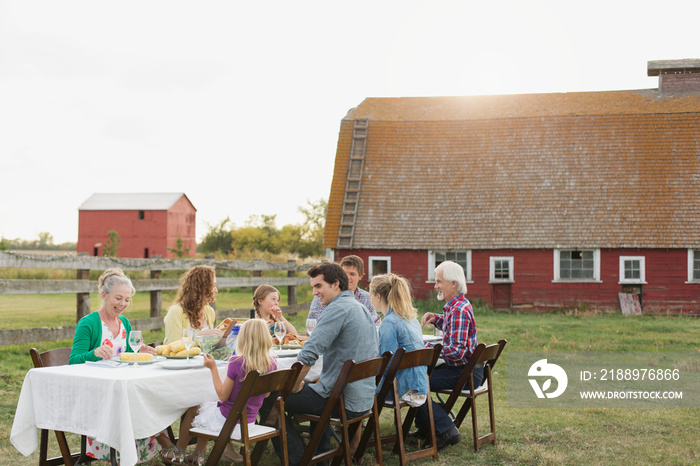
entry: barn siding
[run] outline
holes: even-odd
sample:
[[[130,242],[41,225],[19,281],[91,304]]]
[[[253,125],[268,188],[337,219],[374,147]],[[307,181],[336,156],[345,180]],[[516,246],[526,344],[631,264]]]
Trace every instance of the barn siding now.
[[[645,314],[670,312],[675,313],[700,314],[700,283],[687,284],[687,249],[601,249],[600,265],[601,283],[553,283],[553,251],[549,249],[517,250],[516,249],[472,251],[472,282],[468,283],[468,297],[492,304],[492,286],[489,282],[489,261],[491,256],[509,256],[514,258],[514,282],[512,286],[512,307],[524,310],[549,310],[585,306],[592,309],[619,310],[618,294],[622,289],[619,279],[619,256],[645,256],[646,283],[643,287],[643,309]],[[433,283],[428,281],[428,252],[412,250],[386,250],[350,250],[336,251],[336,261],[340,261],[344,255],[355,254],[362,258],[367,268],[370,256],[391,256],[391,272],[402,275],[410,281],[415,297],[421,299],[433,297]],[[369,274],[367,269],[361,287],[368,289]]]

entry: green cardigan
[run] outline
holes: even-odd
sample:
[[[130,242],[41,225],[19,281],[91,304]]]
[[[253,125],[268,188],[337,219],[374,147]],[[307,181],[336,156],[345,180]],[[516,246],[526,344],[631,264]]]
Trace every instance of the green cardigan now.
[[[69,360],[69,364],[79,364],[88,361],[98,361],[102,359],[94,355],[94,350],[101,346],[102,328],[99,313],[95,311],[80,319],[76,326],[73,343]],[[131,325],[126,317],[119,316],[127,333],[126,352],[133,352],[128,342],[128,336],[131,331]]]

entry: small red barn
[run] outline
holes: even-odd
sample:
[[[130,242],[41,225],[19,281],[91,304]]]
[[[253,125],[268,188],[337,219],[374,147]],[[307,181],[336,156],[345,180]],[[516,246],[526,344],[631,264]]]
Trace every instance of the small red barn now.
[[[148,258],[154,255],[165,257],[175,257],[174,253],[170,252],[167,248],[175,248],[179,236],[183,241],[182,249],[189,248],[188,255],[194,257],[196,250],[196,209],[184,193],[95,193],[79,207],[79,236],[76,251],[96,256],[102,256],[104,245],[109,240],[108,232],[114,229],[119,235],[122,247],[117,253],[118,257]]]
[[[620,293],[637,294],[645,312],[700,312],[700,60],[649,61],[648,75],[659,75],[659,89],[621,91],[467,97],[369,98],[349,111],[341,123],[323,243],[335,260],[353,253],[365,260],[368,280],[375,274],[390,271],[407,276],[418,298],[432,294],[435,266],[444,260],[454,260],[465,268],[470,297],[482,299],[498,308],[543,309],[567,308],[582,305],[597,308],[620,308]]]

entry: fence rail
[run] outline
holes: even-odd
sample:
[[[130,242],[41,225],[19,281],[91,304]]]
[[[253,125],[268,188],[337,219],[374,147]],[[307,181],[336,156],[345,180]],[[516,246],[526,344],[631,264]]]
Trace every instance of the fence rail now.
[[[0,268],[27,268],[76,270],[76,280],[34,279],[0,279],[0,294],[33,294],[60,293],[77,294],[76,322],[90,312],[90,293],[97,293],[97,282],[89,280],[89,271],[118,267],[126,271],[150,271],[150,279],[136,279],[132,281],[137,291],[147,291],[151,293],[150,319],[140,319],[143,330],[162,328],[162,291],[179,289],[179,279],[161,279],[161,271],[172,271],[187,270],[197,265],[207,265],[219,270],[251,272],[251,277],[217,277],[217,288],[253,287],[263,284],[288,287],[288,304],[282,311],[293,313],[298,312],[297,295],[297,286],[309,284],[308,278],[295,276],[297,272],[308,270],[312,264],[298,264],[293,260],[285,262],[270,262],[261,260],[243,261],[218,261],[214,259],[166,259],[158,257],[147,259],[61,255],[24,254],[0,251]],[[73,330],[74,326],[52,328],[0,330],[0,344],[19,343],[60,339]],[[261,277],[262,272],[287,271],[287,277]],[[228,310],[239,314],[247,310]]]

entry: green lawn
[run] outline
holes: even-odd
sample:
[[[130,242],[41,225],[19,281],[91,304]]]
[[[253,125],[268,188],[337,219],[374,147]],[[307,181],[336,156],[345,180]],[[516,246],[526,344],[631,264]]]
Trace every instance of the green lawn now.
[[[494,372],[495,403],[498,444],[483,446],[478,453],[474,453],[471,441],[471,423],[467,420],[461,429],[463,442],[441,452],[437,462],[427,459],[414,464],[460,465],[563,464],[698,464],[700,457],[698,434],[700,430],[700,409],[523,409],[508,406],[508,351],[569,351],[574,350],[635,351],[650,350],[673,351],[697,351],[700,346],[700,320],[691,317],[655,316],[624,317],[620,315],[587,313],[581,314],[553,313],[541,314],[498,312],[479,307],[475,313],[480,342],[491,343],[505,337],[509,342]],[[28,350],[33,345],[2,346],[0,356],[0,428],[4,433],[0,443],[0,465],[35,465],[38,460],[38,451],[25,460],[9,443],[9,434],[19,393],[24,375],[31,366]],[[485,398],[478,399],[480,425],[487,426]],[[35,344],[40,350],[69,345],[69,341]],[[303,328],[305,317],[303,313],[289,319],[299,328]],[[387,465],[398,464],[396,456],[385,450],[384,459]],[[163,332],[147,332],[146,341],[160,340]],[[389,413],[383,413],[382,431],[390,431]],[[280,464],[271,453],[262,460],[263,465]],[[419,303],[422,311],[436,309],[435,303]],[[367,452],[363,464],[374,464],[373,456]]]

